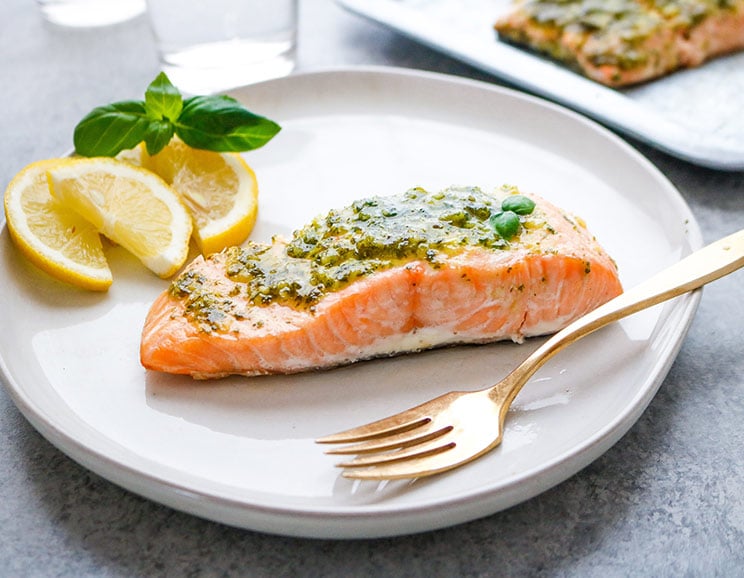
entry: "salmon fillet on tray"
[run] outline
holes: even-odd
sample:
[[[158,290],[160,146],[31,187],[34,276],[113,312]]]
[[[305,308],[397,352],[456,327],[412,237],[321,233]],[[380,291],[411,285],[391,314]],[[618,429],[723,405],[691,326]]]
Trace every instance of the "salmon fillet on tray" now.
[[[501,39],[535,49],[571,66],[590,78],[609,86],[627,86],[656,78],[678,69],[698,66],[712,57],[744,48],[744,0],[516,0],[511,9],[494,24]]]
[[[616,266],[581,221],[537,196],[518,193],[515,187],[506,186],[492,194],[475,187],[455,187],[432,193],[416,187],[400,195],[365,198],[316,218],[287,240],[276,237],[269,243],[250,243],[193,261],[155,301],[145,322],[140,349],[141,361],[145,368],[203,379],[235,374],[250,375],[298,372],[332,367],[362,360],[461,343],[481,343],[507,339],[519,342],[526,337],[552,333],[622,292]]]

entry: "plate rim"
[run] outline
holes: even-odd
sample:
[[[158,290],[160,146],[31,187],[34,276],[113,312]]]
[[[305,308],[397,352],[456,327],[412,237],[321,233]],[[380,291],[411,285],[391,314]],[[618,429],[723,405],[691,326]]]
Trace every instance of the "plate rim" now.
[[[684,320],[682,330],[667,345],[668,351],[648,377],[652,385],[643,387],[625,409],[593,436],[537,468],[522,472],[508,483],[497,488],[482,488],[477,492],[463,492],[450,496],[446,500],[413,502],[390,511],[377,504],[368,505],[292,506],[287,508],[261,504],[195,490],[185,485],[117,460],[88,446],[64,429],[32,398],[21,384],[16,382],[5,361],[5,353],[0,350],[0,377],[14,404],[38,432],[61,451],[86,468],[129,491],[181,511],[229,525],[280,535],[317,538],[363,538],[386,537],[415,533],[450,526],[491,514],[531,498],[572,476],[601,455],[627,432],[653,398],[672,364],[686,336],[700,300],[700,291],[677,298],[684,301],[684,307],[676,313]],[[477,89],[493,91],[549,109],[586,124],[623,149],[674,194],[674,199],[689,216],[686,237],[692,249],[702,246],[700,229],[688,205],[671,182],[647,159],[628,143],[598,123],[558,104],[508,88],[470,79],[440,73],[383,66],[355,66],[316,69],[261,83],[293,82],[299,77],[391,75],[412,80],[423,78],[431,81],[469,85]],[[473,514],[473,508],[481,509],[484,501],[490,503],[535,476],[537,470],[544,476],[538,490],[525,497],[511,500],[494,510]],[[458,510],[459,515],[450,517],[446,522],[432,520],[443,506],[450,508],[465,505],[472,506]],[[139,464],[147,460],[126,449]],[[0,230],[8,228],[3,218]],[[565,463],[573,462],[567,474]]]

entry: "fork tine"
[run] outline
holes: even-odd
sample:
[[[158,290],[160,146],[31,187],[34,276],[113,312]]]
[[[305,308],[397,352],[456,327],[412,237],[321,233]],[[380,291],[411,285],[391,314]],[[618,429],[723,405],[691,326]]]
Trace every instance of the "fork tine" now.
[[[443,440],[439,438],[436,438],[417,445],[407,447],[394,451],[361,456],[348,461],[336,464],[337,467],[346,468],[355,468],[373,466],[379,466],[409,460],[429,457],[450,450],[456,446],[455,442]],[[448,433],[453,428],[445,428]]]
[[[428,416],[422,416],[417,412],[411,410],[373,422],[364,425],[316,439],[316,443],[325,443],[329,444],[362,442],[367,440],[399,434],[419,427],[428,424],[432,419]]]
[[[458,451],[456,444],[452,442],[449,447],[438,452],[430,452],[422,456],[406,459],[402,459],[368,467],[356,466],[343,470],[342,477],[349,479],[376,481],[419,478],[441,473],[455,468],[473,460],[486,451],[474,453]]]
[[[354,428],[316,439],[316,443],[326,443],[330,444],[362,442],[370,439],[379,438],[402,433],[428,423],[455,399],[460,396],[463,392],[449,392],[417,406],[388,417]]]
[[[418,445],[441,436],[451,431],[452,427],[450,426],[434,429],[435,422],[429,421],[416,428],[409,429],[400,434],[377,438],[353,445],[330,449],[325,451],[326,454],[342,455],[370,453],[373,452],[381,452],[393,449]]]

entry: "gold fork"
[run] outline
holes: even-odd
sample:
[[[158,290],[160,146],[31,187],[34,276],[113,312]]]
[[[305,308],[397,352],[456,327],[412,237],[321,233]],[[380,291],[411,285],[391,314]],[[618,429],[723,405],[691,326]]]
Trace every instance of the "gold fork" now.
[[[343,477],[359,479],[378,480],[422,477],[444,472],[473,460],[499,445],[502,439],[506,414],[513,400],[532,375],[549,359],[565,347],[598,329],[621,318],[698,288],[744,266],[744,229],[697,251],[572,323],[549,339],[504,379],[492,387],[475,391],[454,391],[393,416],[316,440],[320,444],[353,444],[332,449],[325,453],[355,455],[359,457],[337,464],[343,469]]]

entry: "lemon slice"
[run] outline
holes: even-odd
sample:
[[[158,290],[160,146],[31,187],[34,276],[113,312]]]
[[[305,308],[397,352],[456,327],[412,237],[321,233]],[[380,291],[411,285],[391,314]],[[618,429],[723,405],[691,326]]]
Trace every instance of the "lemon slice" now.
[[[51,196],[47,179],[47,170],[59,164],[59,160],[53,159],[32,163],[18,173],[7,187],[4,198],[4,205],[8,230],[13,241],[27,258],[42,270],[61,281],[91,290],[104,291],[112,284],[112,276],[104,254],[99,234],[93,226],[74,211],[62,205]]]
[[[158,176],[148,171],[125,162],[107,158],[78,158],[65,160],[50,168],[48,173],[52,196],[77,212],[96,227],[100,232],[135,255],[152,271],[163,278],[171,276],[181,267],[187,257],[192,227],[191,219],[179,196]]]
[[[254,172],[239,154],[211,152],[192,148],[174,137],[163,150],[154,156],[147,155],[146,151],[142,151],[142,165],[159,175],[181,195],[194,220],[194,237],[204,255],[220,251],[227,246],[237,245],[245,241],[255,225],[258,205],[258,188]]]
[[[122,151],[113,158],[123,161],[136,166],[142,166],[143,157],[146,153],[144,143],[140,143],[140,144],[130,149],[126,149]]]

